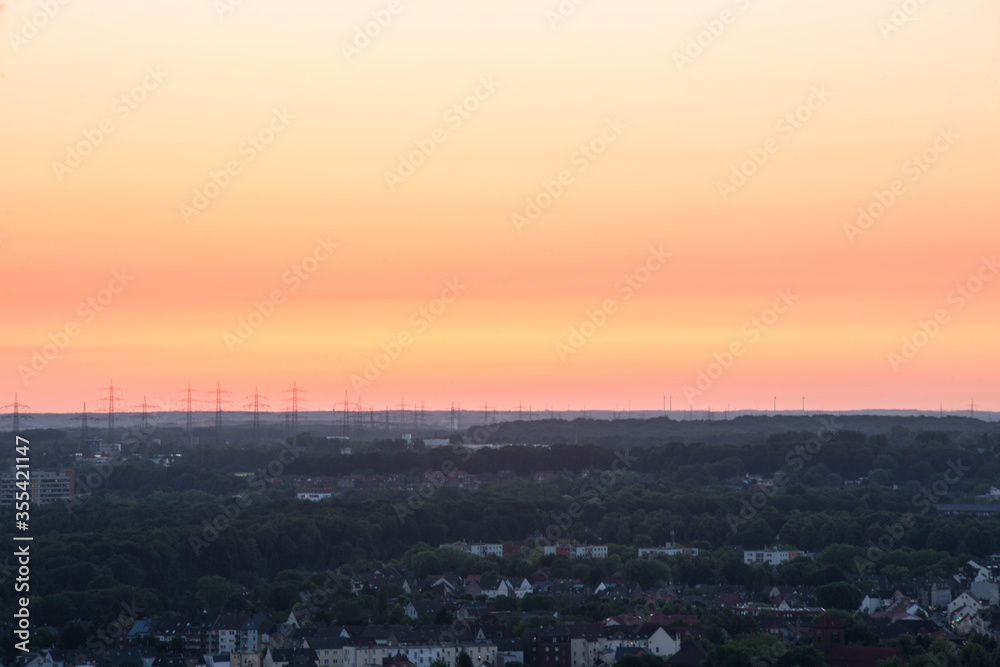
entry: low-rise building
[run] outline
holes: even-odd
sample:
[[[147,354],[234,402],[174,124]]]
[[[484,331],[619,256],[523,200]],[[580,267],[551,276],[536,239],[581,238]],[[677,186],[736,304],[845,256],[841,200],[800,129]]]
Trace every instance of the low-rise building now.
[[[563,555],[573,558],[607,558],[608,554],[608,547],[605,545],[576,545],[561,541],[554,545],[547,545],[542,548],[545,555]]]
[[[483,557],[486,556],[492,556],[503,557],[503,544],[490,544],[480,543],[470,544],[462,542],[445,545],[443,545],[461,550],[471,555]]]
[[[810,554],[794,549],[786,549],[770,548],[772,549],[754,550],[744,550],[744,563],[750,565],[758,565],[762,564],[775,565],[787,562],[801,556],[807,556]]]
[[[698,556],[699,552],[698,548],[692,548],[680,547],[668,542],[662,547],[638,548],[638,554],[640,558],[653,556],[662,554],[670,556],[679,555],[687,555]]]

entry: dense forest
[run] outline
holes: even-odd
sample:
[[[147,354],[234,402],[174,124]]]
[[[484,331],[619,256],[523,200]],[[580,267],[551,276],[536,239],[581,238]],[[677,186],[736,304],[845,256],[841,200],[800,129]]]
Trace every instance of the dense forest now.
[[[167,467],[128,457],[96,468],[77,466],[77,479],[96,480],[89,495],[32,510],[32,623],[60,627],[74,620],[88,628],[118,614],[123,603],[143,609],[146,614],[188,613],[209,607],[288,610],[327,572],[364,573],[386,564],[404,564],[420,577],[448,572],[525,577],[543,565],[555,576],[575,577],[593,584],[617,572],[645,587],[664,580],[679,584],[735,583],[758,590],[771,582],[820,586],[826,603],[847,608],[863,591],[846,581],[850,574],[882,574],[894,583],[925,575],[948,575],[967,558],[1000,552],[1000,518],[938,514],[931,503],[969,501],[1000,480],[1000,440],[990,432],[963,436],[960,443],[942,431],[866,435],[858,431],[824,427],[817,418],[814,430],[773,434],[759,444],[731,445],[669,443],[624,449],[595,445],[513,446],[477,449],[460,444],[432,449],[397,441],[353,444],[349,456],[325,439],[304,434],[284,445],[182,448],[184,464]],[[299,475],[398,474],[418,479],[425,473],[452,469],[475,473],[511,470],[516,477],[471,491],[428,483],[422,490],[347,489],[321,502],[297,501],[291,479]],[[739,549],[768,546],[779,542],[818,554],[815,560],[800,559],[771,571],[744,565]],[[561,538],[609,545],[609,558],[584,561],[542,555],[540,545]],[[327,611],[333,621],[370,619],[374,601],[339,592]],[[524,544],[514,555],[483,560],[438,545],[459,541]],[[617,611],[606,599],[571,608],[562,600],[526,600],[525,604],[561,610],[564,616],[592,620]],[[76,445],[66,438],[35,433],[34,459],[59,466]],[[701,555],[638,560],[636,547],[660,545],[671,540],[703,550]],[[14,567],[9,556],[0,562],[6,618]],[[0,537],[9,541],[13,512],[0,509]],[[775,480],[768,488],[747,486],[747,474]],[[536,470],[552,472],[545,482],[532,481]]]

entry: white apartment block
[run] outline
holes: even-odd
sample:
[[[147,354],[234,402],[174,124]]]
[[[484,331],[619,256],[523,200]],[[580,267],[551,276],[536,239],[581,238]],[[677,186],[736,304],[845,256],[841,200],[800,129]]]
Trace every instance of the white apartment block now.
[[[789,550],[767,549],[765,550],[744,550],[744,563],[750,565],[761,564],[776,565],[787,562],[807,553],[796,550]]]

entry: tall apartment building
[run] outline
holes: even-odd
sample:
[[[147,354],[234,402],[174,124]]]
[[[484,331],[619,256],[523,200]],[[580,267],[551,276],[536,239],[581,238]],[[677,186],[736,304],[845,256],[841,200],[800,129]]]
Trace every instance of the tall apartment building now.
[[[44,505],[59,499],[71,499],[74,494],[75,482],[73,469],[60,472],[51,472],[31,470],[28,482],[31,502],[35,504]],[[16,483],[26,481],[18,478],[15,472],[0,474],[0,505],[14,505],[16,494],[21,490]]]

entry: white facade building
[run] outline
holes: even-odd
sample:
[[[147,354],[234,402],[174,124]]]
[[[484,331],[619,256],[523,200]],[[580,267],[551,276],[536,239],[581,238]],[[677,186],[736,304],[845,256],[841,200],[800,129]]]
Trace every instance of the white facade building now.
[[[760,564],[776,565],[787,562],[800,556],[809,555],[804,552],[796,550],[767,549],[765,550],[744,550],[744,563],[749,565]]]
[[[679,555],[687,555],[698,556],[699,551],[698,548],[692,548],[678,547],[668,542],[664,547],[641,548],[637,551],[640,558],[663,554],[668,556]]]
[[[560,544],[556,545],[547,545],[542,548],[545,555],[565,555],[571,558],[607,558],[608,554],[608,547],[605,545],[579,545]]]

